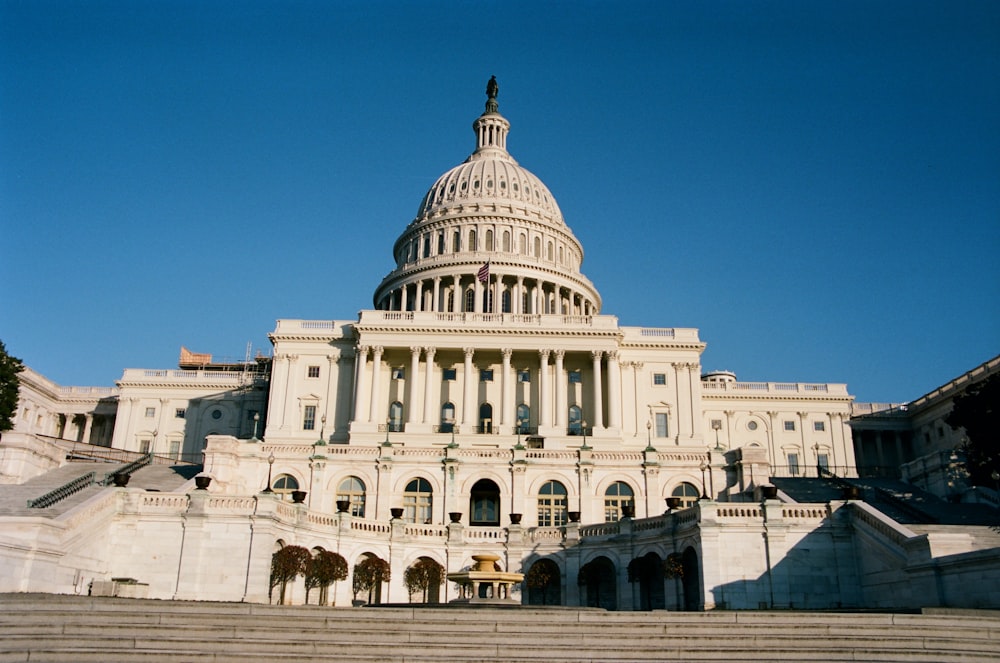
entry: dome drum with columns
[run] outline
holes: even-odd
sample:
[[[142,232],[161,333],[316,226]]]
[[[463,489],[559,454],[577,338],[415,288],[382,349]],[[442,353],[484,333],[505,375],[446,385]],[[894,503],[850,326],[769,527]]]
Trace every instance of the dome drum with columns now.
[[[440,176],[425,196],[415,218],[393,246],[396,269],[384,278],[373,296],[375,309],[390,311],[412,311],[532,314],[593,315],[600,312],[601,298],[593,284],[580,272],[584,249],[566,225],[554,197],[536,176],[519,165],[506,150],[509,122],[498,113],[494,85],[484,113],[472,124],[477,137],[477,148],[466,161]],[[480,278],[480,270],[488,263],[488,273]]]

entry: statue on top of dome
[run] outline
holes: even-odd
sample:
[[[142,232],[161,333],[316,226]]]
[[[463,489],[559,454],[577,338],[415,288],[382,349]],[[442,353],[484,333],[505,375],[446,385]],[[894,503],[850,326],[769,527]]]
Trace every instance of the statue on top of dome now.
[[[488,98],[492,99],[496,99],[499,91],[499,87],[494,74],[489,81],[487,85],[486,92]]]

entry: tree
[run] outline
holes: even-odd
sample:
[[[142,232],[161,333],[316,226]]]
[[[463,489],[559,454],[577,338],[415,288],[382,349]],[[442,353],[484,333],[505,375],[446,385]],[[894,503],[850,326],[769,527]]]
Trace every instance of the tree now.
[[[445,578],[445,568],[433,559],[422,557],[404,572],[404,583],[410,595],[422,592],[422,602],[427,604],[429,588],[437,587],[444,584]]]
[[[19,389],[19,373],[25,369],[21,360],[8,354],[2,341],[0,341],[0,432],[11,430],[14,424],[14,418],[18,403]]]
[[[540,597],[540,605],[547,605],[550,592],[554,594],[554,604],[558,603],[560,577],[559,566],[551,559],[542,559],[535,562],[529,569],[525,577],[525,584],[529,589],[529,597],[533,603],[533,598]]]
[[[1000,403],[1000,372],[994,374],[970,386],[953,400],[953,407],[945,421],[954,429],[964,428],[966,440],[962,446],[965,456],[966,468],[973,485],[996,487],[996,480],[992,476],[994,472],[1000,474],[1000,432],[1000,413],[997,408]]]
[[[287,583],[293,581],[296,577],[305,573],[308,563],[312,557],[308,549],[300,546],[285,546],[272,555],[269,600],[274,588],[280,586],[279,597],[279,604],[284,604]]]
[[[306,603],[308,603],[310,590],[314,588],[320,588],[320,604],[325,605],[327,601],[327,593],[328,587],[337,581],[346,579],[348,575],[348,565],[346,560],[340,555],[334,552],[320,549],[315,556],[310,557],[305,566]]]
[[[391,576],[389,563],[374,555],[370,555],[359,562],[354,566],[352,581],[353,594],[356,601],[359,593],[368,592],[368,602],[372,604],[374,591],[384,582],[388,582]]]

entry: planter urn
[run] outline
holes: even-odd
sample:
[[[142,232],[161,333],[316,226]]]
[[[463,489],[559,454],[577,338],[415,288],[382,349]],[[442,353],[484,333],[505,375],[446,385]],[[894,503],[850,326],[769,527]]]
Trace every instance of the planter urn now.
[[[635,510],[634,505],[629,504],[625,505],[622,505],[621,509],[623,518],[633,518],[635,514]]]
[[[680,497],[667,497],[666,501],[668,509],[672,511],[680,508],[682,501]]]
[[[509,514],[511,525],[520,525],[522,517],[522,513],[512,513]]]
[[[392,519],[395,520],[401,519],[403,515],[404,509],[400,507],[395,507],[390,509]]]
[[[338,512],[343,513],[349,512],[350,504],[350,500],[337,500],[336,505]]]
[[[126,487],[130,479],[130,475],[126,473],[119,472],[112,475],[112,482],[115,487]]]
[[[212,479],[208,476],[199,475],[195,477],[196,489],[201,490],[207,490],[210,484]]]
[[[761,488],[761,492],[764,499],[777,499],[777,494],[778,488],[773,485],[762,485]]]
[[[578,523],[580,519],[581,512],[577,511],[569,511],[567,514],[570,522],[574,523]]]
[[[461,522],[462,512],[449,512],[449,516],[451,523],[455,523],[457,524]]]
[[[307,491],[296,490],[291,492],[292,498],[293,503],[299,504],[304,503],[307,495]]]

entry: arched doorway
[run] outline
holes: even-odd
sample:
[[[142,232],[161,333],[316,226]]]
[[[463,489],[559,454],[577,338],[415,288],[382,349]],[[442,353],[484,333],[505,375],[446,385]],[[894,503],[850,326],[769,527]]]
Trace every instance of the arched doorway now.
[[[533,563],[525,576],[524,583],[527,589],[527,605],[561,605],[561,574],[558,564],[550,559],[541,559]]]
[[[489,434],[493,432],[492,427],[492,404],[485,402],[481,404],[479,411],[479,433]]]
[[[589,562],[581,568],[578,579],[578,583],[583,589],[583,604],[588,607],[597,607],[609,610],[617,610],[617,594],[616,571],[614,564],[607,557],[601,556]]]
[[[498,486],[492,481],[488,479],[481,479],[474,484],[470,492],[469,519],[470,526],[500,526],[500,492]]]
[[[684,610],[691,611],[696,611],[701,610],[700,581],[699,564],[697,554],[693,547],[689,547],[684,550],[682,557],[683,573],[683,580]]]
[[[632,560],[628,568],[630,582],[638,584],[639,592],[639,610],[665,609],[664,574],[663,560],[653,551],[643,556]]]

